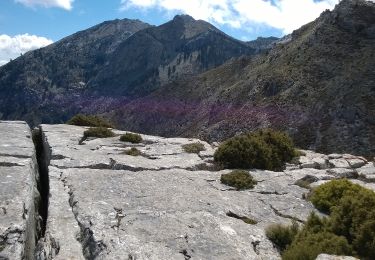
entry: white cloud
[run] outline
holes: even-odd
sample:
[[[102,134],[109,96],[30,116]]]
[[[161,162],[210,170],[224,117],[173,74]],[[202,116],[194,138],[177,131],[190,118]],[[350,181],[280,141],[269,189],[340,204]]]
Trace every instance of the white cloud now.
[[[73,4],[74,0],[14,0],[17,2],[25,5],[29,7],[40,6],[47,8],[54,7],[62,8],[67,10],[71,10],[72,8],[72,2]]]
[[[27,34],[17,35],[13,37],[4,34],[0,36],[0,67],[6,63],[11,59],[13,59],[28,51],[37,49],[53,43],[53,41],[46,38]]]
[[[226,24],[234,28],[246,27],[250,24],[263,24],[281,30],[286,34],[317,18],[324,10],[333,8],[338,2],[338,0],[323,0],[319,1],[309,0],[274,0],[272,5],[271,0],[191,0],[187,1],[173,0],[121,0],[121,9],[138,8],[146,9],[153,8],[158,8],[168,11],[176,11],[188,14],[192,16],[196,19],[201,19],[220,24]]]

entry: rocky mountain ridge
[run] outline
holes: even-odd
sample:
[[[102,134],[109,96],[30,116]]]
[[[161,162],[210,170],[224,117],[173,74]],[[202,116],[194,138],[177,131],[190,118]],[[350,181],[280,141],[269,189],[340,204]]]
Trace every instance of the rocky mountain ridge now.
[[[230,170],[215,170],[212,166],[213,154],[217,146],[197,139],[170,138],[142,135],[143,141],[137,145],[119,141],[119,136],[126,132],[114,130],[116,136],[109,138],[89,138],[82,142],[83,133],[88,128],[65,125],[42,125],[32,134],[25,122],[1,122],[0,127],[3,137],[0,141],[0,179],[3,184],[0,194],[0,257],[7,259],[22,259],[26,257],[40,259],[113,259],[127,257],[131,259],[184,259],[188,258],[207,259],[280,259],[279,253],[265,235],[265,228],[272,223],[291,223],[292,219],[302,225],[312,210],[316,212],[310,201],[303,199],[308,187],[298,186],[298,180],[309,180],[313,188],[334,179],[347,178],[354,182],[375,191],[375,166],[373,161],[368,161],[363,157],[344,154],[325,155],[307,151],[293,164],[289,164],[283,172],[276,172],[252,169],[248,171],[258,182],[252,190],[238,191],[220,182],[220,176]],[[196,142],[203,143],[205,150],[197,154],[185,152],[182,146]],[[136,146],[143,154],[135,157],[123,153]],[[40,208],[46,204],[48,213],[40,224]],[[246,217],[253,220],[253,224],[246,224],[240,217]],[[318,259],[338,259],[331,256],[321,255]],[[48,182],[41,183],[47,176]],[[35,150],[31,134],[36,144]]]
[[[326,11],[317,19],[277,42],[274,48],[267,53],[253,58],[239,58],[185,81],[178,81],[159,89],[148,96],[124,105],[122,109],[112,112],[109,116],[115,119],[120,126],[124,125],[130,130],[161,134],[167,136],[179,135],[186,136],[195,136],[209,140],[222,140],[233,135],[266,127],[287,130],[299,146],[325,152],[339,151],[371,156],[375,154],[375,87],[375,51],[373,47],[375,43],[375,3],[362,0],[345,0],[340,2],[333,11]]]
[[[174,80],[192,76],[222,64],[229,59],[243,55],[251,55],[263,50],[249,47],[246,43],[233,39],[205,21],[198,21],[189,16],[179,15],[169,22],[159,26],[152,26],[137,20],[120,20],[108,21],[65,38],[47,47],[30,52],[0,68],[0,119],[23,119],[33,125],[43,122],[63,122],[78,111],[91,105],[95,107],[92,113],[97,113],[104,109],[110,109],[106,105],[116,106],[116,102],[123,103],[130,99],[148,94],[159,87]]]

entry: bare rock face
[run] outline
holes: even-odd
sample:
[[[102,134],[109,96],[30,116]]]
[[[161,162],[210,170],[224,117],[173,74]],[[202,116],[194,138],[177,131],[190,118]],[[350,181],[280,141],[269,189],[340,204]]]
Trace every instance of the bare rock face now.
[[[319,214],[308,200],[304,199],[310,187],[315,187],[333,179],[345,177],[365,187],[375,190],[372,174],[375,169],[374,164],[361,157],[339,154],[333,157],[309,151],[302,151],[305,155],[281,172],[258,170],[248,170],[258,183],[252,190],[238,191],[219,182],[222,174],[231,170],[218,170],[213,163],[213,154],[218,147],[197,139],[177,138],[166,138],[144,135],[142,143],[134,144],[120,141],[118,137],[126,132],[114,130],[116,137],[82,139],[85,127],[62,125],[41,125],[34,135],[37,151],[36,155],[27,125],[21,122],[0,122],[0,129],[4,137],[0,142],[0,179],[2,186],[0,193],[0,259],[168,259],[280,259],[280,253],[266,237],[265,230],[272,223],[290,224],[293,220],[303,224],[313,210]],[[357,168],[341,168],[329,163],[330,160],[362,160],[366,164]],[[196,153],[186,153],[182,145],[201,142],[206,150]],[[125,154],[131,148],[137,148],[140,152],[139,157]],[[48,214],[43,214],[42,207],[48,203]],[[318,259],[337,259],[322,254]],[[338,174],[342,171],[352,171],[354,175]],[[253,224],[243,222],[244,217],[252,220]],[[39,199],[38,185],[42,195]],[[47,191],[40,186],[48,186]]]
[[[22,122],[0,122],[0,131],[1,135],[0,144],[0,181],[1,185],[0,192],[0,259],[33,259],[34,250],[38,234],[40,231],[40,223],[38,209],[40,202],[40,198],[37,186],[39,180],[39,176],[35,151],[30,130],[26,123]]]

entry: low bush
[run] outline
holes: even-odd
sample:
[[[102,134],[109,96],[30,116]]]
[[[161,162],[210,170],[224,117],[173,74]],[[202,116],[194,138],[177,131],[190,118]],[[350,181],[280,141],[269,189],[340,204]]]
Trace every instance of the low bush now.
[[[337,206],[340,201],[342,197],[349,193],[353,194],[358,192],[362,188],[358,185],[356,185],[349,181],[344,179],[340,180],[333,180],[325,184],[320,186],[314,190],[312,194],[310,199],[311,201],[317,209],[325,213],[330,214],[332,206]]]
[[[182,147],[185,152],[190,153],[194,153],[198,154],[200,152],[205,150],[205,148],[203,144],[198,142],[196,143],[192,143],[183,145]]]
[[[134,147],[129,150],[124,153],[131,156],[138,156],[142,155],[141,151]]]
[[[287,226],[279,224],[274,224],[266,228],[266,235],[271,242],[281,251],[284,251],[293,241],[298,232],[299,228],[297,223],[293,221],[293,225]]]
[[[104,138],[111,137],[115,136],[114,132],[107,128],[103,127],[92,127],[90,128],[84,132],[84,138],[91,137]]]
[[[344,237],[335,235],[335,234],[328,232],[321,232],[317,233],[309,233],[302,239],[295,240],[290,246],[282,255],[282,260],[315,260],[318,255],[323,253],[327,254],[338,255],[352,255],[353,253],[352,249],[348,242]]]
[[[127,133],[123,135],[121,135],[120,140],[120,141],[124,142],[137,143],[141,143],[143,140],[141,136],[142,135],[131,133]]]
[[[109,122],[103,118],[96,116],[92,115],[88,115],[78,114],[74,116],[67,122],[67,124],[79,126],[99,127],[113,128],[113,125]]]
[[[312,213],[304,227],[298,232],[293,241],[282,254],[283,259],[315,259],[317,255],[322,253],[340,255],[349,255],[358,257],[361,259],[375,259],[375,194],[373,191],[352,183],[345,179],[334,180],[320,186],[313,190],[310,198],[315,207],[330,215],[322,219]]]
[[[284,167],[285,163],[292,160],[297,154],[292,141],[286,134],[278,131],[270,130],[261,130],[256,132],[244,135],[237,136],[229,139],[219,146],[214,155],[215,162],[223,163],[226,167],[233,168],[240,168],[244,169],[253,168],[272,170],[280,170]]]
[[[234,187],[238,190],[242,190],[249,189],[253,188],[257,183],[253,178],[247,171],[241,170],[236,170],[229,173],[221,175],[221,182],[226,185],[233,187]]]

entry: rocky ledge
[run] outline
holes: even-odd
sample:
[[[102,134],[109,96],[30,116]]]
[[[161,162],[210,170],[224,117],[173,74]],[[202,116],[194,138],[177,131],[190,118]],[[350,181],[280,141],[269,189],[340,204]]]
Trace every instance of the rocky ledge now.
[[[27,126],[23,123],[2,122],[1,133],[7,133],[0,142],[0,176],[2,183],[0,217],[1,237],[0,258],[21,259],[23,254],[34,251],[35,259],[281,259],[278,251],[265,236],[265,228],[272,223],[290,223],[294,220],[302,224],[314,209],[313,205],[303,197],[309,192],[306,182],[313,187],[337,178],[347,178],[365,187],[375,190],[375,164],[361,157],[344,154],[323,155],[304,150],[302,156],[282,172],[255,170],[250,171],[258,183],[252,190],[238,191],[221,183],[220,175],[231,170],[218,170],[212,162],[216,146],[196,139],[166,138],[142,135],[143,142],[139,144],[121,142],[118,136],[126,132],[114,130],[117,136],[109,138],[90,138],[83,141],[82,137],[86,128],[66,125],[41,125],[34,134],[36,143],[41,178],[48,176],[46,181],[38,181],[35,153]],[[34,183],[48,186],[48,193],[42,197],[39,208],[48,203],[48,215],[43,216],[43,210],[37,209],[43,221],[29,221],[38,192]],[[18,236],[15,242],[6,235],[12,230],[37,230],[34,223],[42,223],[41,232],[37,233],[38,241]],[[181,146],[196,142],[204,144],[205,150],[197,154],[185,152]],[[125,153],[134,146],[142,153],[138,156],[130,156]],[[321,255],[317,259],[345,259],[333,256]],[[252,220],[253,224],[248,224],[243,221],[244,216]],[[37,247],[26,246],[26,242]]]

